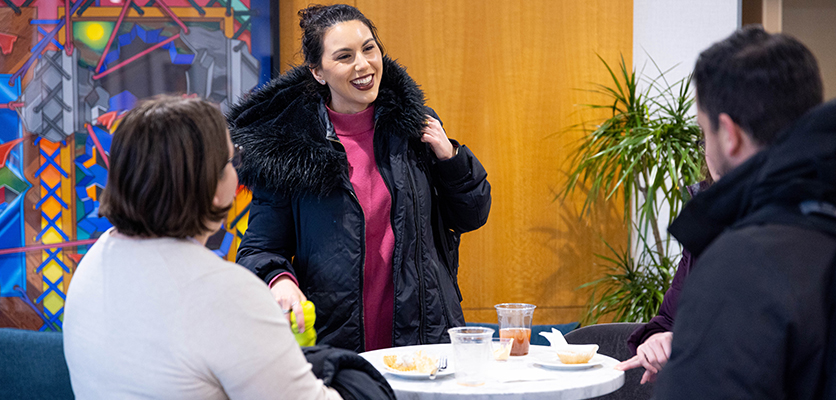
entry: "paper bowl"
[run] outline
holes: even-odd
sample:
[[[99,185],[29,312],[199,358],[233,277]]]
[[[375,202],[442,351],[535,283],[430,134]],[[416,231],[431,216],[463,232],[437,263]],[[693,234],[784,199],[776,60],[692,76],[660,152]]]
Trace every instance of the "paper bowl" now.
[[[596,354],[599,347],[597,344],[587,344],[583,345],[566,345],[554,348],[562,364],[583,364],[588,362]]]

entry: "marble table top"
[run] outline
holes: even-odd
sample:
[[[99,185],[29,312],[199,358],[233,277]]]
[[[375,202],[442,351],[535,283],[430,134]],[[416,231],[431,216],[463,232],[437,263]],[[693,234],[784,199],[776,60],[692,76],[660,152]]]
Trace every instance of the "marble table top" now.
[[[441,400],[454,399],[524,399],[529,400],[546,399],[563,400],[586,399],[610,393],[620,388],[624,382],[624,372],[612,368],[619,362],[612,358],[598,354],[589,363],[595,365],[590,368],[570,370],[563,370],[569,366],[560,365],[554,352],[547,346],[531,346],[528,356],[510,357],[508,361],[491,361],[487,368],[487,383],[477,387],[468,387],[457,384],[454,374],[439,376],[435,381],[419,377],[407,378],[388,372],[383,361],[383,355],[392,354],[410,354],[419,349],[430,355],[447,357],[449,369],[454,371],[452,344],[430,345],[411,346],[365,352],[361,354],[384,375],[399,399]]]

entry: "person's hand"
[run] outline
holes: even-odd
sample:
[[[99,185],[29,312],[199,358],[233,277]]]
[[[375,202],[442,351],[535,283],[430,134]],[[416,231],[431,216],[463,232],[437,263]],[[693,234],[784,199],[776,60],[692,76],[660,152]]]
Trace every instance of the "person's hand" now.
[[[270,289],[274,297],[285,314],[286,318],[290,321],[290,314],[291,310],[295,315],[299,333],[305,332],[305,324],[302,303],[306,301],[306,297],[291,278],[288,276],[282,276],[276,281]]]
[[[644,367],[645,371],[641,379],[641,384],[648,382],[654,382],[658,373],[666,364],[671,354],[672,332],[660,332],[651,336],[641,345],[637,349],[637,355],[616,365],[615,369],[623,371],[639,367]]]
[[[446,160],[453,157],[455,154],[455,149],[447,136],[439,121],[436,119],[427,115],[426,118],[426,125],[422,131],[421,141],[430,145],[431,149],[439,160]]]

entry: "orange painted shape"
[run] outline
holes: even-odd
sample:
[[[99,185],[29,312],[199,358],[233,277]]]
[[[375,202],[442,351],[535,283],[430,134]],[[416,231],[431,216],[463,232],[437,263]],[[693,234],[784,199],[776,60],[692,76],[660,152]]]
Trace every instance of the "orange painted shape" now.
[[[62,175],[56,170],[54,166],[50,164],[41,174],[40,178],[51,187],[53,187],[62,180]],[[56,150],[60,147],[60,143],[54,143],[47,140],[40,140],[40,148],[47,154],[54,154]],[[47,164],[46,156],[40,156],[39,159],[41,165]],[[55,161],[60,164],[60,159]]]
[[[96,195],[97,196],[96,186],[94,185],[92,186],[87,187],[86,191],[89,198],[95,201],[97,201]]]
[[[241,194],[242,191],[246,191],[247,189],[245,185],[241,184],[240,183],[236,189],[236,197],[240,194]]]
[[[14,43],[18,38],[18,36],[4,33],[0,33],[0,50],[2,54],[7,55],[11,53],[13,49]]]
[[[112,125],[118,115],[118,111],[112,111],[99,116],[97,119],[98,124],[106,126],[108,131],[110,131]]]
[[[13,148],[18,144],[24,140],[21,138],[0,145],[0,168],[4,167],[10,153]]]
[[[44,202],[41,207],[41,211],[51,218],[53,218],[60,213],[61,213],[62,209],[61,205],[54,198],[50,198]],[[44,227],[44,228],[46,223],[44,220]]]
[[[57,183],[61,182],[62,175],[57,171],[54,166],[50,165],[40,174],[39,178],[51,187],[54,187]],[[43,194],[46,193],[44,188]]]
[[[50,154],[54,153],[54,151],[60,147],[60,143],[48,141],[49,140],[41,140],[40,143],[40,147]]]
[[[53,165],[50,165],[41,173],[40,178],[51,187],[54,187],[57,182],[60,182],[62,176]],[[42,160],[43,163],[46,163],[46,160]]]
[[[94,148],[91,154],[91,157],[85,162],[83,164],[85,167],[90,168],[94,165],[96,164],[98,156],[97,155],[97,150]]]
[[[67,254],[65,253],[66,256],[73,260],[76,264],[80,263],[80,260],[83,258],[84,254]]]

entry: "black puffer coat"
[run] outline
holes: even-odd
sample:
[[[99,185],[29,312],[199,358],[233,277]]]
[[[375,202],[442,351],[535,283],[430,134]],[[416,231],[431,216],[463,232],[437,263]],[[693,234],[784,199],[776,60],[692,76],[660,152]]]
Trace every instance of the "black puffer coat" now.
[[[254,191],[248,228],[238,251],[237,261],[267,282],[282,272],[292,272],[306,296],[316,305],[318,343],[358,351],[364,350],[363,320],[375,317],[363,314],[362,299],[365,241],[363,212],[349,182],[347,157],[335,134],[324,105],[327,95],[305,67],[297,67],[241,101],[228,115],[233,142],[244,148],[239,180]],[[479,228],[486,223],[491,203],[490,188],[484,168],[466,146],[460,146],[456,157],[439,162],[426,144],[419,142],[426,114],[436,116],[424,103],[423,93],[400,65],[385,57],[379,94],[375,104],[375,159],[392,196],[391,223],[395,238],[393,255],[394,303],[393,342],[395,346],[449,341],[446,329],[464,324],[457,281],[459,234]]]
[[[774,146],[757,154],[725,175],[706,191],[693,198],[684,208],[669,230],[698,260],[688,277],[678,304],[670,359],[661,372],[656,387],[656,399],[836,399],[836,100],[809,111],[786,131]]]

